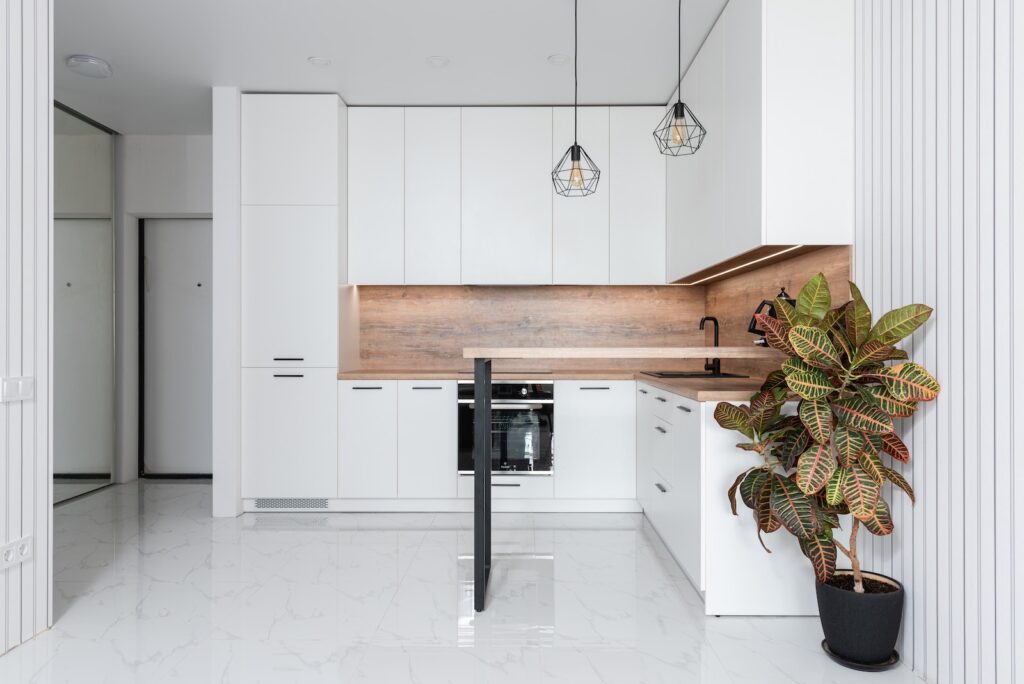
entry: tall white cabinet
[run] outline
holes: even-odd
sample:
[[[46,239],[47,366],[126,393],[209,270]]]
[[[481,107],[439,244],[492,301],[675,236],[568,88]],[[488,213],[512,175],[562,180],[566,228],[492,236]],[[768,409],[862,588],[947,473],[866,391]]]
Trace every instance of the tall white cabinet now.
[[[301,94],[245,94],[241,103],[241,161],[242,435],[242,497],[248,499],[332,498],[337,496],[337,380],[338,338],[337,287],[344,277],[338,266],[344,252],[346,206],[347,108],[337,95]]]

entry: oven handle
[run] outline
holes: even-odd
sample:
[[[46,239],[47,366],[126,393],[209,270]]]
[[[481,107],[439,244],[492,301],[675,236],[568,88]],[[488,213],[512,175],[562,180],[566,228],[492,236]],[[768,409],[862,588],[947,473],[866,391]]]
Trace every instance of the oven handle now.
[[[526,402],[522,403],[492,403],[491,408],[493,410],[539,410],[543,408],[544,404],[543,402]],[[466,405],[471,409],[475,409],[475,403],[470,402],[462,405]]]

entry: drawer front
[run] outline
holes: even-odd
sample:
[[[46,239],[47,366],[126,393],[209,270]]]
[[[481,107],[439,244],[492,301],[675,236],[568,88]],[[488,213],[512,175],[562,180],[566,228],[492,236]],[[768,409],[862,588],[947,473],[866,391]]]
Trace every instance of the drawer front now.
[[[548,476],[524,475],[498,475],[492,474],[491,480],[492,490],[492,498],[523,499],[546,499],[554,497],[553,478]],[[473,490],[474,480],[472,474],[459,474],[458,481],[458,497],[463,498],[473,498]]]
[[[671,393],[666,391],[651,387],[651,404],[654,415],[670,424],[674,422],[675,416],[673,412],[676,411],[674,402],[677,397]]]

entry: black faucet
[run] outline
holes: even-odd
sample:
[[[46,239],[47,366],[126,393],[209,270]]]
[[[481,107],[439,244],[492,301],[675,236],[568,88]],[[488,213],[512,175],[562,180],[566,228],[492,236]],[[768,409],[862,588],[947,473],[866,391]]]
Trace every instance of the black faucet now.
[[[705,323],[710,320],[714,326],[714,346],[719,347],[719,323],[716,317],[710,316],[703,316],[700,321],[699,328],[702,332],[705,328]],[[719,358],[705,359],[705,371],[709,371],[714,375],[721,375],[721,363]]]

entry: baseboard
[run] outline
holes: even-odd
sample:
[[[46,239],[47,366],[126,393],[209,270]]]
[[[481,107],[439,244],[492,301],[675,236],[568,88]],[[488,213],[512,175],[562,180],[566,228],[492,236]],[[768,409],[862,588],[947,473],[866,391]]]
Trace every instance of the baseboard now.
[[[506,512],[559,513],[638,513],[642,510],[637,500],[629,499],[492,499],[492,511],[498,513]],[[347,499],[327,498],[327,507],[320,512],[402,512],[415,513],[458,512],[471,513],[473,509],[473,499]],[[243,512],[268,512],[266,508],[257,509],[255,498],[243,499]],[[278,508],[272,512],[310,512],[309,508]]]

